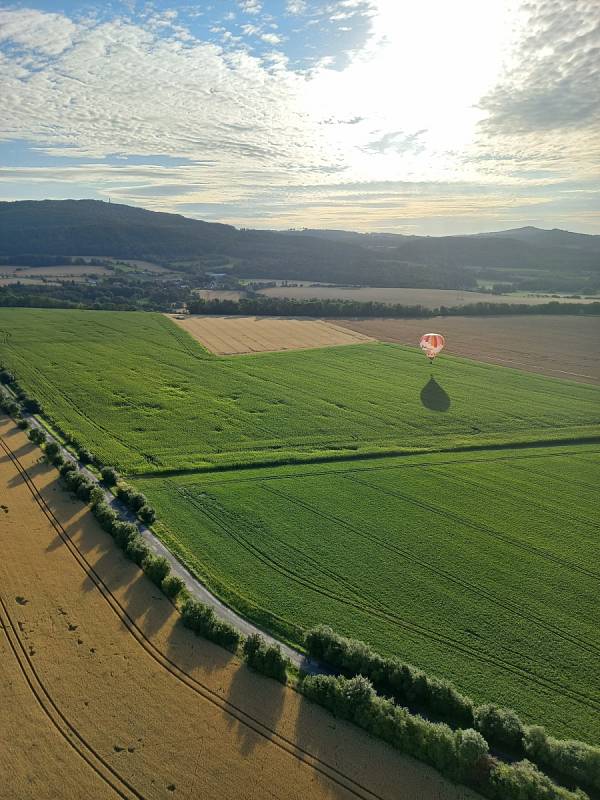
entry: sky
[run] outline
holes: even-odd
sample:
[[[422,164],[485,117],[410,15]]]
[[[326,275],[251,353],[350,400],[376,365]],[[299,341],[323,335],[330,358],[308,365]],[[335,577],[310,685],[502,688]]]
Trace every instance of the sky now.
[[[113,0],[82,2],[43,0],[9,3],[0,2],[0,200],[91,198],[254,228],[325,228],[435,235],[470,233],[531,225],[600,234],[600,0],[214,0],[210,2]]]

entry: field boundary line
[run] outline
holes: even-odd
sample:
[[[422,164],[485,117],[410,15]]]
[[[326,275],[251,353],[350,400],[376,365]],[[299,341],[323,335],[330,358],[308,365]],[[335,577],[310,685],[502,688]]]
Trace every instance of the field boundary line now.
[[[87,560],[55,515],[37,488],[27,470],[0,435],[0,444],[12,462],[39,506],[69,551],[129,632],[147,654],[164,669],[198,695],[297,760],[304,763],[349,793],[361,800],[384,800],[384,798],[304,748],[300,745],[259,720],[206,685],[185,671],[159,649],[130,616],[120,603],[107,585]]]

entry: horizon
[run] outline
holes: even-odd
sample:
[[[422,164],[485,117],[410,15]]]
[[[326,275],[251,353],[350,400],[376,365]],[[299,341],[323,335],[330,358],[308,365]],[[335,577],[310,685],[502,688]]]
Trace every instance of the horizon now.
[[[450,5],[433,0],[400,6],[393,0],[225,0],[217,4],[128,0],[84,6],[72,0],[32,0],[8,6],[0,4],[0,57],[4,66],[0,86],[0,200],[97,199],[253,229],[284,230],[301,228],[432,236],[469,235],[523,227],[600,234],[600,35],[593,2],[565,0],[460,0]]]

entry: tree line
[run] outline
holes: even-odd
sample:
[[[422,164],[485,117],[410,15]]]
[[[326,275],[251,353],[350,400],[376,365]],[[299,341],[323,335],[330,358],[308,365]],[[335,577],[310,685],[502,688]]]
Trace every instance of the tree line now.
[[[394,702],[435,718],[444,720],[454,727],[473,728],[482,734],[488,743],[510,753],[516,757],[525,756],[539,765],[558,771],[567,778],[582,782],[600,790],[600,749],[575,740],[558,740],[548,735],[542,726],[527,727],[520,719],[514,710],[491,704],[477,706],[472,699],[463,695],[449,682],[427,674],[395,657],[384,657],[359,640],[342,637],[327,626],[317,626],[306,633],[305,645],[309,655],[347,678],[359,675],[367,678],[378,693]]]
[[[470,316],[544,314],[571,314],[600,315],[600,302],[585,303],[552,301],[540,304],[516,304],[491,302],[481,302],[452,307],[442,306],[434,308],[427,308],[421,305],[388,304],[383,302],[335,299],[304,299],[257,296],[248,298],[240,298],[239,301],[220,299],[209,300],[197,299],[188,303],[188,310],[193,314],[223,315],[282,316],[298,316],[336,318],[362,317],[413,318],[429,318],[437,316]]]

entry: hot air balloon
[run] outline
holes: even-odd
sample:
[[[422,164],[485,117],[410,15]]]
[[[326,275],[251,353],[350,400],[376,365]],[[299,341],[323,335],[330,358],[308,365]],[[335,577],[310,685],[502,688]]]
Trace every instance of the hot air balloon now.
[[[445,338],[441,334],[433,333],[427,333],[421,337],[419,345],[431,362],[432,363],[434,358],[439,354],[445,345]]]

